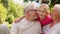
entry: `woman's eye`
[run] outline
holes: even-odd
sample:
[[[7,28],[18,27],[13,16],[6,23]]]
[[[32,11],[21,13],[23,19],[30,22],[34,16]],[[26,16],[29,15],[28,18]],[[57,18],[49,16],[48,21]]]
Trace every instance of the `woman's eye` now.
[[[44,11],[41,12],[44,13]]]

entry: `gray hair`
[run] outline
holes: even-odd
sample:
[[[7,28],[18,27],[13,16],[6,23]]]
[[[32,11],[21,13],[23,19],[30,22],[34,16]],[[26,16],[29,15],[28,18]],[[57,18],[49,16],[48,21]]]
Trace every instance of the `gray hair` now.
[[[60,14],[60,4],[55,4],[57,5],[53,6],[57,8],[57,12],[59,16]]]
[[[29,10],[37,10],[38,9],[35,3],[31,2],[33,3],[28,3],[24,8],[24,13],[28,11]]]

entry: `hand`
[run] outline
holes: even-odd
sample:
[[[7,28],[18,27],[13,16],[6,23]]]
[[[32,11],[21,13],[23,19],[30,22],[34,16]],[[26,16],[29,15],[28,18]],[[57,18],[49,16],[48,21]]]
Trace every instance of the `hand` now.
[[[21,16],[23,17],[19,17],[13,21],[15,22],[13,23],[19,23],[21,20],[22,19],[26,16]]]

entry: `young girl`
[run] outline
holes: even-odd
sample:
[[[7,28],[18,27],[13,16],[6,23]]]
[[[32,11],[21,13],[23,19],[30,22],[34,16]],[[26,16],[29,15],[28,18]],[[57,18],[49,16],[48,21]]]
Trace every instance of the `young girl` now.
[[[39,8],[39,10],[40,11],[36,12],[38,19],[39,22],[41,22],[42,28],[42,34],[48,29],[49,25],[52,21],[51,17],[49,13],[50,13],[49,8],[50,7],[46,4],[42,4]]]

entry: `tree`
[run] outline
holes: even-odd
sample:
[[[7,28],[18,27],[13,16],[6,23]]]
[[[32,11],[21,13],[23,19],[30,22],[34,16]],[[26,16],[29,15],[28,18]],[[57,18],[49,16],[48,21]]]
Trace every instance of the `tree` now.
[[[7,17],[6,21],[7,21],[11,24],[13,22],[14,18],[16,18],[22,15],[23,15],[23,6],[16,4],[11,0],[9,0],[8,3],[9,3],[8,6],[8,10]]]
[[[1,3],[3,3],[3,5],[6,9],[8,6],[8,0],[1,0]]]
[[[0,3],[0,23],[5,21],[7,15],[7,11],[5,7],[4,8],[3,4]]]
[[[58,0],[57,4],[60,4],[60,0]]]
[[[54,6],[56,3],[57,5],[58,0],[51,0],[51,4]]]

